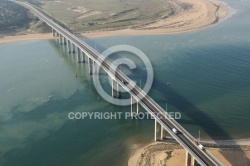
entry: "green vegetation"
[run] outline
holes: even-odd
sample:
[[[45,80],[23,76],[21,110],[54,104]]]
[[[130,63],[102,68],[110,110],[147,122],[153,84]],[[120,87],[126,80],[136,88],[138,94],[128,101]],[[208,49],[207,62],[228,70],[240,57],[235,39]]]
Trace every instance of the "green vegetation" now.
[[[30,25],[29,28],[31,31],[39,33],[47,33],[52,31],[50,27],[44,22],[40,20],[37,18],[36,18],[28,25]]]
[[[41,8],[50,15],[58,20],[57,22],[61,24],[64,27],[69,27],[79,32],[85,31],[117,29],[122,29],[132,27],[144,26],[161,19],[167,18],[175,13],[175,9],[170,0],[122,0],[51,0],[19,0],[33,4]],[[29,13],[27,9],[7,0],[1,0],[0,7],[0,33],[8,31],[12,32],[19,30],[28,30],[39,32],[47,32],[51,29],[31,14]],[[184,6],[187,8],[190,6]]]
[[[24,32],[28,30],[30,30],[34,32],[44,33],[45,32],[49,32],[52,30],[48,26],[37,18],[32,14],[25,8],[13,2],[6,0],[1,0],[0,7],[0,34],[14,34],[20,32]],[[37,5],[42,4],[38,2],[36,3],[37,0],[28,0]]]
[[[167,18],[169,16],[174,14],[174,9],[172,3],[169,2],[171,1],[151,0],[102,0],[52,0],[48,1],[41,1],[45,4],[42,7],[42,9],[68,26],[77,30],[78,31],[88,31],[104,29],[122,29],[127,27],[142,26],[163,18]]]
[[[12,2],[5,0],[1,0],[0,7],[0,32],[6,32],[16,30],[19,28],[27,28],[28,25],[31,20],[31,17],[29,17],[28,10]]]
[[[174,151],[167,151],[166,153],[167,155],[166,160],[169,160],[172,156],[172,152]]]
[[[174,151],[166,151],[167,156],[166,157],[165,159],[160,161],[161,165],[162,166],[167,166],[167,160],[169,160],[172,156],[172,152]]]

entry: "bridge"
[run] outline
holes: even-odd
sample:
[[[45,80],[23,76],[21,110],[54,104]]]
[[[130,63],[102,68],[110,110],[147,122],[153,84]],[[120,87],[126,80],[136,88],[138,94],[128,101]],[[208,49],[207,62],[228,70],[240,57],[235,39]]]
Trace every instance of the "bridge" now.
[[[156,142],[159,139],[163,139],[165,130],[186,150],[186,166],[199,164],[203,166],[221,166],[222,164],[205,148],[188,132],[177,122],[173,119],[166,115],[166,111],[162,108],[151,98],[131,80],[106,59],[101,55],[93,48],[61,26],[56,23],[43,11],[39,8],[28,3],[16,1],[12,1],[18,4],[23,6],[28,9],[39,18],[52,28],[53,36],[59,36],[59,42],[63,44],[67,45],[68,52],[75,53],[79,62],[88,62],[89,75],[95,72],[95,66],[98,65],[103,68],[112,79],[112,95],[114,96],[115,93],[114,88],[115,84],[118,88],[120,86],[128,92],[131,96],[131,114],[139,111],[139,106],[141,106],[148,112],[153,115],[159,115],[154,117],[155,121],[155,132],[154,134]],[[136,104],[136,111],[133,105]],[[160,129],[160,132],[157,131]]]

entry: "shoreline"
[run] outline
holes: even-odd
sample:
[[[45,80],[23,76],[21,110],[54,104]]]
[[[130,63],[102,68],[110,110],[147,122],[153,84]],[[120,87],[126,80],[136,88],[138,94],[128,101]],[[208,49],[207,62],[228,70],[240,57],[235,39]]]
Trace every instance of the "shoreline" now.
[[[218,24],[227,18],[229,11],[229,7],[224,3],[217,0],[199,0],[201,1],[193,0],[179,0],[179,3],[188,3],[192,5],[192,8],[188,10],[180,10],[178,14],[174,16],[167,19],[160,19],[157,21],[150,24],[137,26],[136,28],[125,29],[117,30],[109,29],[111,30],[94,31],[85,33],[80,34],[89,38],[98,38],[116,36],[124,36],[129,35],[134,36],[145,35],[163,35],[176,34],[197,31],[205,29],[213,26]],[[0,37],[0,44],[18,41],[31,40],[53,39],[54,37],[49,33],[44,34],[28,34],[22,35],[8,36],[8,35]]]
[[[13,42],[23,41],[34,40],[39,40],[52,39],[56,37],[53,37],[51,33],[45,33],[43,34],[26,34],[18,35],[4,36],[0,36],[0,44],[8,43]]]
[[[241,139],[225,140],[208,140],[200,141],[201,143],[208,144],[212,144],[227,145],[241,145],[239,146],[249,145],[250,147],[250,138],[243,138],[245,139]]]
[[[42,34],[39,33],[35,34],[24,34],[20,35],[4,36],[0,36],[0,44],[15,42],[21,41],[34,40],[40,40],[53,39],[56,37],[53,37],[51,33],[46,33]]]
[[[148,166],[148,165],[152,166],[167,165],[171,166],[180,165],[184,165],[185,163],[186,152],[176,141],[170,140],[169,141],[159,142],[155,142],[144,145],[137,148],[133,150],[128,161],[128,166]],[[250,162],[250,138],[248,139],[226,140],[220,140],[212,141],[210,140],[201,142],[212,155],[213,155],[224,165],[236,165],[247,166]],[[217,142],[217,144],[213,143]],[[234,142],[234,144],[231,143]]]
[[[183,3],[190,3],[193,7],[189,10],[185,10],[181,11],[176,15],[167,19],[160,19],[157,21],[150,24],[139,26],[136,28],[130,28],[118,30],[103,30],[87,32],[81,35],[91,38],[95,38],[115,36],[122,36],[129,35],[133,36],[146,35],[159,35],[176,34],[189,32],[198,31],[211,27],[220,23],[226,19],[229,13],[229,7],[223,2],[216,0],[199,0],[201,1],[193,0],[179,0]]]

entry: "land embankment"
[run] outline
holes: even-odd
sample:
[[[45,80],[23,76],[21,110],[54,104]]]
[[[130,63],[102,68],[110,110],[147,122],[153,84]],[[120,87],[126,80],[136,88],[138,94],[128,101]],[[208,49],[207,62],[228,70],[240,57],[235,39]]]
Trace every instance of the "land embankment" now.
[[[0,7],[0,37],[3,36],[9,36],[29,34],[40,33],[47,33],[51,31],[51,28],[48,26],[43,22],[30,13],[29,10],[11,1],[5,0],[1,0]]]
[[[218,1],[214,0],[215,1],[202,0],[196,1],[198,0],[180,0],[176,1],[170,1],[175,9],[174,14],[168,17],[162,17],[150,23],[143,24],[124,29],[116,30],[112,29],[112,28],[104,30],[87,32],[82,35],[92,38],[97,37],[111,36],[118,35],[120,36],[125,35],[149,35],[166,34],[181,33],[191,31],[200,30],[213,25],[223,20],[226,16],[228,12],[228,7],[224,4]]]
[[[149,20],[145,22],[143,21],[133,25],[129,26],[124,26],[124,29],[115,27],[105,28],[101,30],[95,30],[83,33],[81,34],[87,37],[92,38],[110,36],[119,35],[117,36],[130,35],[150,35],[163,34],[182,33],[190,31],[200,30],[213,25],[223,20],[226,16],[228,11],[228,7],[222,3],[216,0],[211,1],[205,0],[179,0],[171,1],[171,0],[167,2],[171,4],[171,10],[169,10],[173,12],[161,16],[157,19]],[[2,37],[9,34],[2,34],[0,39],[0,43],[13,41],[37,39],[51,38],[51,36],[47,34],[33,34],[36,33],[34,30],[30,29],[23,32],[14,34],[10,37]],[[16,38],[12,37],[16,34]],[[96,12],[95,12],[95,14],[101,14]],[[34,27],[32,23],[30,24]]]
[[[0,44],[5,43],[15,42],[19,41],[32,40],[37,40],[50,39],[54,38],[51,33],[46,33],[42,34],[25,34],[19,35],[7,36],[3,36],[1,37],[0,35]]]
[[[128,166],[161,166],[166,165],[168,166],[185,165],[186,151],[179,144],[172,142],[155,142],[145,146],[137,149],[131,156],[128,162]],[[213,154],[223,165],[228,166],[238,165],[243,166],[250,166],[250,144],[244,144],[249,142],[244,141],[237,141],[237,144],[235,141],[220,141],[220,144],[215,144],[210,142],[203,143],[207,150]],[[242,145],[237,145],[238,142]],[[233,144],[228,143],[230,142]]]

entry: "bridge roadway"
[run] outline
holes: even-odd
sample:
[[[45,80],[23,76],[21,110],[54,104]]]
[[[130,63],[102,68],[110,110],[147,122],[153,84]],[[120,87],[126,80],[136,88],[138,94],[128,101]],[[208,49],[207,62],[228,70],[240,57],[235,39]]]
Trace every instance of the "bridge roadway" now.
[[[202,165],[213,166],[218,166],[223,165],[215,158],[205,149],[204,150],[200,149],[195,141],[194,137],[187,132],[183,127],[174,120],[169,118],[165,116],[166,112],[152,99],[147,95],[125,75],[119,71],[117,71],[115,67],[109,61],[105,59],[96,51],[77,37],[66,30],[54,22],[43,13],[40,9],[29,4],[23,2],[13,1],[27,8],[37,16],[44,21],[55,30],[73,43],[84,52],[87,52],[87,55],[99,65],[114,79],[128,92],[135,98],[137,102],[139,102],[149,113],[158,114],[155,118],[171,136],[179,142],[188,152],[188,153],[192,155],[198,163]],[[173,128],[177,129],[179,133],[175,134],[172,130]],[[127,82],[127,84],[124,84],[123,81]]]

